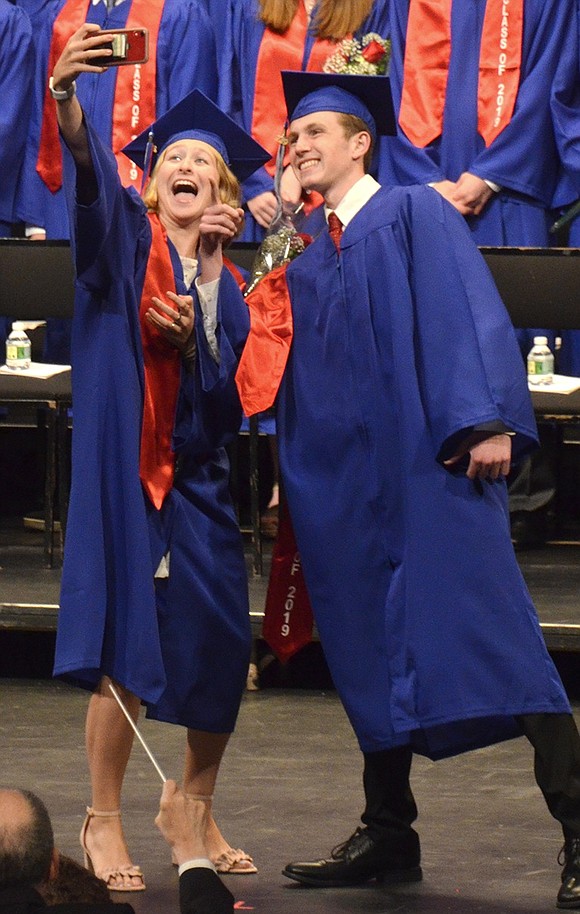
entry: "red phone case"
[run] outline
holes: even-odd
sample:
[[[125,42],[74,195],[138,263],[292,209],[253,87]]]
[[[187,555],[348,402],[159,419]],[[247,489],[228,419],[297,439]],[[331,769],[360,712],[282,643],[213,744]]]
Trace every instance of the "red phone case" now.
[[[143,28],[141,29],[119,29],[103,30],[100,34],[104,34],[125,36],[125,50],[122,56],[111,55],[93,59],[92,64],[99,66],[120,66],[147,62],[148,58],[148,30]],[[103,45],[104,49],[112,46],[108,43]]]

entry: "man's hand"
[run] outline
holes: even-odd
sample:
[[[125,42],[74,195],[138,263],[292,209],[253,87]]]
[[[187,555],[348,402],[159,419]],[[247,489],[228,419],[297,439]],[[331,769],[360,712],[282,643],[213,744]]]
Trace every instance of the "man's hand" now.
[[[277,211],[277,202],[275,194],[270,190],[258,195],[247,202],[248,209],[260,226],[267,229],[270,225]]]
[[[461,175],[456,183],[455,191],[452,195],[451,200],[452,204],[461,212],[465,215],[479,215],[493,195],[493,191],[485,181],[479,177],[469,172],[466,172]]]
[[[502,476],[507,476],[510,470],[511,462],[511,437],[505,433],[489,437],[476,443],[469,439],[463,444],[455,455],[448,460],[444,461],[444,466],[453,466],[467,453],[471,454],[466,476],[470,479],[488,479],[495,480]]]
[[[173,852],[173,856],[178,865],[193,859],[203,858],[208,859],[208,853],[206,845],[206,835],[209,819],[208,804],[202,800],[194,799],[183,792],[173,780],[167,780],[164,784],[160,802],[160,807],[155,823]]]
[[[283,202],[296,206],[300,203],[302,196],[302,187],[292,168],[288,165],[283,171],[280,183],[280,192]]]
[[[494,193],[482,178],[465,171],[456,182],[445,180],[433,183],[433,187],[464,216],[479,215]]]

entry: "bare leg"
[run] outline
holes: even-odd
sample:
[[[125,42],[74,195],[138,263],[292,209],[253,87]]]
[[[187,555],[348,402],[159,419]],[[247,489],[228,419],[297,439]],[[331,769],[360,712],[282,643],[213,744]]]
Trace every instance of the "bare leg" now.
[[[211,798],[214,792],[218,771],[230,734],[215,734],[204,731],[188,729],[184,777],[184,789],[186,793],[207,797],[210,813],[206,838],[210,859],[215,862],[224,854],[233,861],[232,853],[237,859],[229,871],[244,872],[256,872],[251,860],[245,852],[234,852],[222,835],[211,814]]]
[[[104,676],[90,699],[86,723],[86,745],[92,790],[92,808],[98,812],[113,812],[120,809],[122,785],[133,742],[133,731],[108,687],[109,678]],[[85,835],[85,846],[96,872],[130,866],[131,862],[124,836],[120,817],[98,816],[90,819]],[[135,722],[139,714],[140,700],[121,686],[115,685],[124,703]],[[142,881],[138,876],[126,881],[138,886]]]

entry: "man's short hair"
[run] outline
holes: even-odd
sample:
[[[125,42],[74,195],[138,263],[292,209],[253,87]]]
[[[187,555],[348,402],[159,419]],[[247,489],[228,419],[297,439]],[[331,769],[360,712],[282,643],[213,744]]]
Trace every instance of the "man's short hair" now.
[[[369,134],[371,142],[368,150],[364,158],[363,162],[365,173],[370,172],[374,149],[374,143],[371,131],[366,123],[356,115],[344,113],[338,113],[339,122],[343,128],[345,135],[347,139],[356,134],[362,132]]]
[[[30,811],[28,820],[17,823],[0,820],[0,888],[25,885],[36,886],[48,877],[54,845],[54,836],[49,814],[43,802],[32,792],[25,790],[14,790],[26,801]]]
[[[76,905],[88,903],[101,906],[105,905],[113,907],[114,903],[105,882],[71,858],[59,853],[58,876],[40,886],[38,890],[48,906],[59,905]]]

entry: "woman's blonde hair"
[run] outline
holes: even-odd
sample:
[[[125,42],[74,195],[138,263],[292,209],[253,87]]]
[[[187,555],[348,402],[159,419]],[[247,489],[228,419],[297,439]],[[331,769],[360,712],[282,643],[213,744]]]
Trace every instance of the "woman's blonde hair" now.
[[[320,0],[319,8],[313,21],[315,34],[319,38],[340,41],[349,34],[358,30],[371,11],[374,0]],[[296,14],[299,5],[304,0],[259,0],[260,11],[259,19],[275,32],[283,33],[289,28]]]
[[[218,189],[221,202],[225,203],[235,208],[240,207],[241,195],[241,189],[238,181],[218,151],[208,144],[201,141],[196,141],[210,150],[214,157],[218,174]],[[149,180],[142,197],[144,202],[148,209],[154,212],[158,212],[158,201],[157,178],[159,167],[174,144],[170,144],[163,151],[156,162]]]

